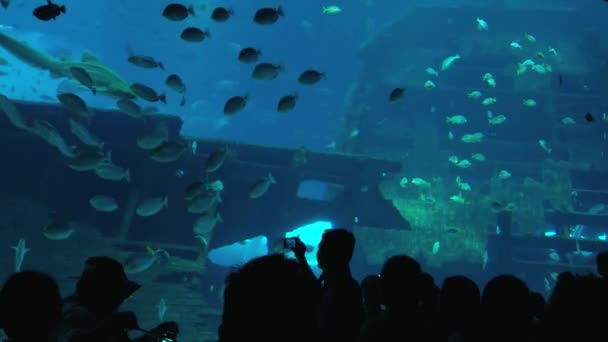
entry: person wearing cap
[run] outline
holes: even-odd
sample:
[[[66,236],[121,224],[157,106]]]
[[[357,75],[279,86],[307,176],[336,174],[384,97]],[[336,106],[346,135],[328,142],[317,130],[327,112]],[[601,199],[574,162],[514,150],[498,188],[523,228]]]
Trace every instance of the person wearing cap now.
[[[101,342],[112,341],[120,342],[125,341],[156,342],[167,336],[174,336],[179,332],[176,322],[166,322],[149,331],[145,331],[139,327],[135,314],[130,311],[122,312],[118,311],[119,306],[136,291],[140,288],[139,284],[128,279],[120,262],[108,257],[90,257],[85,263],[84,269],[76,285],[76,290],[74,294],[65,299],[62,319],[55,331],[51,340],[58,342]],[[134,340],[130,339],[128,335],[128,330],[138,330],[147,334]]]

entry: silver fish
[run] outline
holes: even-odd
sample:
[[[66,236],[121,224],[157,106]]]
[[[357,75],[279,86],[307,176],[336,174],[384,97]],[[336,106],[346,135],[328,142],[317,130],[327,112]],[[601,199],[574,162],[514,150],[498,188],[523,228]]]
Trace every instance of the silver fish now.
[[[20,272],[26,253],[30,251],[30,249],[26,248],[26,244],[25,239],[21,238],[18,242],[16,246],[12,246],[11,248],[15,250],[15,272]]]

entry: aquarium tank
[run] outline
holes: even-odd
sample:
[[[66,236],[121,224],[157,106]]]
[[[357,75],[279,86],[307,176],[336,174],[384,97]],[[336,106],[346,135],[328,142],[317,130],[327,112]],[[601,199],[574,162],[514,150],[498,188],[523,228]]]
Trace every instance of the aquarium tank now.
[[[307,259],[316,273],[316,251],[324,230],[344,227],[356,235],[356,249],[351,265],[355,279],[378,273],[386,258],[401,253],[415,257],[439,284],[447,275],[464,274],[482,286],[495,275],[509,273],[521,278],[533,289],[548,296],[560,272],[595,272],[595,256],[608,245],[608,36],[605,29],[608,7],[606,1],[470,0],[201,1],[132,1],[2,0],[0,10],[0,254],[0,282],[19,270],[40,270],[54,275],[64,296],[72,294],[87,257],[107,255],[121,262],[129,278],[142,285],[121,307],[135,312],[142,327],[152,327],[162,321],[178,321],[181,341],[215,341],[222,312],[224,279],[233,268],[264,254],[290,253],[283,239],[298,236],[307,246]]]

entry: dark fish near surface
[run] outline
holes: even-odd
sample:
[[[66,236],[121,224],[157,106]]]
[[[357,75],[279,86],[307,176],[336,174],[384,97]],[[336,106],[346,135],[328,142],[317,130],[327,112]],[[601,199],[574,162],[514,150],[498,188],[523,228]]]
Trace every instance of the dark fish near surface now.
[[[96,94],[96,90],[94,84],[94,82],[90,75],[84,68],[78,67],[72,67],[71,66],[70,71],[76,80],[84,86],[90,89],[95,96]]]
[[[213,11],[210,18],[217,22],[226,22],[234,13],[232,9],[227,9],[223,7],[218,7],[213,10]]]
[[[595,121],[595,120],[592,114],[590,113],[586,113],[585,115],[585,119],[587,122],[591,122]]]
[[[299,76],[298,81],[302,84],[309,85],[313,85],[317,83],[323,78],[325,77],[324,73],[314,70],[309,70],[305,71]]]
[[[276,65],[269,63],[258,63],[255,67],[251,75],[253,79],[260,80],[273,80],[277,78],[280,72],[284,71],[284,67],[282,64]]]
[[[184,153],[188,150],[188,146],[181,142],[169,141],[165,142],[158,147],[150,151],[149,155],[152,160],[163,163],[167,163],[176,161],[182,157]]]
[[[400,99],[404,96],[405,92],[405,89],[403,88],[396,88],[392,90],[389,96],[389,100],[390,102],[394,102]]]
[[[142,118],[145,114],[142,110],[142,109],[138,104],[131,100],[127,99],[121,99],[116,102],[117,106],[121,111],[122,112],[132,117],[137,118]]]
[[[66,13],[66,9],[65,5],[60,6],[55,4],[50,0],[48,0],[46,5],[40,6],[33,11],[33,15],[40,20],[44,21],[48,21],[52,19],[55,20],[57,16],[58,16],[62,13]]]
[[[133,83],[130,88],[138,97],[150,102],[154,102],[161,101],[162,103],[166,103],[166,98],[165,94],[159,94],[153,89],[143,84],[139,83]]]
[[[255,63],[259,58],[262,54],[260,50],[252,47],[247,47],[249,48],[243,48],[240,52],[238,58],[238,60],[244,63]]]
[[[88,118],[92,115],[88,110],[86,103],[78,96],[72,93],[65,93],[57,95],[58,100],[69,110],[81,117]]]
[[[224,114],[227,115],[233,115],[238,113],[244,109],[248,100],[248,96],[236,96],[231,98],[225,103],[224,110]]]
[[[165,82],[166,85],[173,90],[180,94],[181,94],[185,93],[186,89],[186,87],[184,83],[180,77],[176,74],[172,74],[167,77],[167,78]]]
[[[198,181],[191,183],[186,189],[184,200],[189,201],[202,194],[207,191],[207,187],[206,183],[199,181]]]
[[[258,10],[255,14],[254,18],[254,22],[255,22],[261,25],[270,25],[276,23],[280,16],[284,16],[284,12],[280,6],[276,9],[272,8],[263,8]]]
[[[271,173],[270,172],[267,176],[261,179],[254,184],[251,188],[249,192],[249,197],[252,199],[257,199],[263,196],[269,189],[272,184],[276,184],[276,180],[275,179]]]
[[[277,106],[277,111],[281,113],[285,113],[290,111],[294,109],[296,105],[298,97],[297,94],[291,94],[293,95],[288,95],[281,98]]]
[[[6,9],[10,4],[10,0],[0,0],[0,5],[1,3],[2,7]]]
[[[136,56],[131,56],[128,58],[128,62],[134,65],[142,68],[146,68],[150,69],[155,68],[160,68],[161,70],[165,70],[163,64],[152,57],[148,56],[134,55]]]
[[[185,29],[181,33],[180,37],[185,41],[190,42],[201,42],[206,38],[211,38],[210,32],[208,30],[204,31],[198,28],[194,27],[189,27]]]
[[[43,235],[47,238],[51,240],[64,240],[69,238],[75,231],[71,224],[65,220],[53,219],[43,228]]]
[[[222,167],[226,159],[228,154],[227,149],[222,147],[213,152],[208,156],[205,167],[205,171],[209,173],[216,171]]]
[[[99,167],[106,162],[110,162],[111,158],[110,154],[106,155],[100,152],[96,151],[88,151],[79,153],[76,157],[68,158],[67,162],[67,166],[76,171],[84,172],[85,171],[91,171],[95,170]]]
[[[181,4],[174,3],[167,5],[163,11],[163,16],[168,19],[174,21],[181,21],[185,19],[190,15],[194,16],[195,12],[193,6],[187,7]]]

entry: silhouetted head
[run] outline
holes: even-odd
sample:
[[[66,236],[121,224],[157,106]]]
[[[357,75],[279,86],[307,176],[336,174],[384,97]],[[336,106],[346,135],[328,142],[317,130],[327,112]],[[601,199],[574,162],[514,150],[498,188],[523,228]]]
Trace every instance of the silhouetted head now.
[[[226,279],[226,285],[224,293],[224,308],[222,322],[219,331],[219,341],[223,342],[242,341],[307,341],[314,340],[312,335],[316,327],[317,283],[305,272],[297,261],[287,258],[281,254],[274,254],[254,259],[230,274]]]
[[[52,277],[43,273],[31,271],[24,271],[15,274],[9,278],[0,291],[0,326],[12,341],[45,341],[53,328],[60,322],[62,314],[62,300],[58,286]]]
[[[440,311],[442,316],[450,320],[470,319],[473,317],[462,317],[465,315],[469,316],[478,314],[481,299],[480,290],[474,281],[464,276],[453,276],[445,279],[441,288],[440,303]]]
[[[128,280],[121,263],[111,258],[102,256],[88,258],[85,263],[85,266],[76,286],[76,295],[79,301],[90,311],[98,315],[106,315],[116,310],[124,300],[131,296],[136,291],[140,288],[140,285],[132,281]]]
[[[511,275],[502,275],[496,277],[489,281],[483,291],[482,298],[482,305],[483,317],[490,323],[504,325],[522,323],[528,321],[531,317],[529,307],[529,291],[525,283],[520,279]]]
[[[348,267],[354,251],[355,243],[355,237],[352,232],[344,229],[329,229],[324,232],[323,236],[318,248],[317,257],[319,268],[325,272],[331,271],[337,269],[341,269]]]
[[[398,255],[390,258],[384,263],[381,273],[381,282],[383,302],[389,309],[408,309],[412,306],[416,306],[419,298],[419,287],[418,285],[421,274],[421,268],[419,263],[414,259],[406,255]]]
[[[605,251],[598,254],[596,259],[597,269],[598,274],[605,278],[608,278],[608,251]]]

